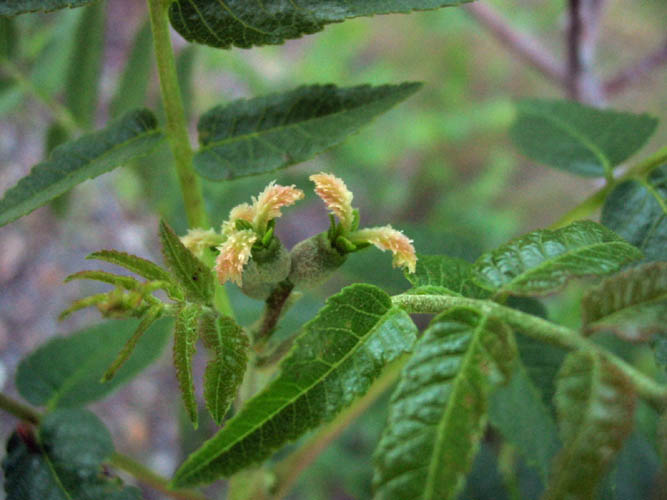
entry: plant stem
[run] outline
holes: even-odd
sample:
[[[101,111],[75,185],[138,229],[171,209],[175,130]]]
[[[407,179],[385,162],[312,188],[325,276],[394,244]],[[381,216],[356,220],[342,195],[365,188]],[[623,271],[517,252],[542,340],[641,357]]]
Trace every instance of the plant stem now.
[[[410,313],[437,313],[453,307],[468,307],[503,321],[522,334],[553,345],[569,350],[585,350],[596,353],[604,358],[625,374],[633,384],[639,395],[646,399],[659,411],[667,409],[667,387],[657,383],[624,361],[610,353],[579,333],[566,327],[555,324],[541,318],[486,300],[471,299],[457,296],[435,295],[409,295],[405,294],[392,297],[392,302]]]
[[[125,455],[114,453],[109,460],[109,464],[116,468],[124,471],[134,477],[141,482],[161,492],[170,497],[181,500],[206,500],[206,496],[196,490],[182,489],[176,490],[169,488],[169,480],[159,475],[133,459]]]
[[[208,228],[201,183],[192,166],[193,152],[188,134],[187,122],[183,106],[176,68],[174,54],[170,36],[167,9],[169,2],[162,0],[147,0],[149,11],[163,104],[167,119],[166,129],[173,155],[184,201],[189,227]]]
[[[0,393],[0,408],[8,413],[9,413],[22,420],[25,420],[36,425],[39,423],[41,417],[37,411],[2,393]]]

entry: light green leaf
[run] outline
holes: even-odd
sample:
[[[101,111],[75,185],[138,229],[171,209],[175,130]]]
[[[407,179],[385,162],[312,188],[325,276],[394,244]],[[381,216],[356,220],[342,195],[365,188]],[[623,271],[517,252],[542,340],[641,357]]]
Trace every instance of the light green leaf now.
[[[0,201],[0,226],[27,214],[80,183],[109,171],[131,160],[147,154],[163,139],[163,135],[157,128],[157,122],[153,114],[147,110],[138,110],[126,114],[121,118],[110,123],[105,129],[85,135],[78,139],[64,144],[55,149],[48,160],[35,166],[27,176],[20,180],[18,184],[7,191]]]
[[[418,254],[416,268],[414,273],[404,272],[405,277],[414,287],[405,293],[416,294],[443,294],[465,296],[477,298],[482,298],[488,296],[488,292],[476,286],[472,281],[471,272],[472,264],[461,259],[444,255],[430,255]]]
[[[19,393],[32,404],[51,408],[81,406],[104,397],[129,381],[160,356],[170,334],[172,321],[166,319],[161,319],[155,323],[137,345],[133,355],[119,371],[113,380],[105,384],[99,381],[117,354],[131,337],[139,324],[138,320],[118,320],[105,322],[63,338],[56,338],[44,344],[21,361],[17,369],[16,384]]]
[[[25,13],[34,12],[46,12],[66,8],[70,8],[79,7],[91,3],[97,0],[3,0],[0,4],[0,16],[13,16]]]
[[[65,103],[79,125],[86,129],[91,128],[94,123],[98,100],[98,88],[102,73],[105,27],[105,12],[106,2],[100,0],[84,8],[76,29],[73,49],[68,62],[67,78],[65,84]]]
[[[150,21],[145,21],[136,33],[128,59],[109,107],[112,118],[116,117],[129,110],[143,106],[145,103],[147,91],[153,65],[153,54]]]
[[[667,260],[667,163],[658,168],[654,169],[646,179],[632,179],[619,184],[608,196],[602,211],[601,221],[605,226],[614,231],[622,237],[642,250],[647,260],[653,261],[662,260]]]
[[[159,233],[163,253],[167,265],[172,272],[174,277],[182,287],[188,301],[210,305],[214,294],[214,279],[210,269],[183,245],[178,237],[165,221],[160,221]]]
[[[198,416],[192,369],[192,359],[196,351],[196,343],[198,335],[198,331],[197,327],[201,310],[200,306],[192,304],[186,304],[179,311],[176,317],[173,348],[173,360],[179,385],[185,406],[189,416],[195,428],[198,426]]]
[[[326,24],[335,23],[355,17],[394,13],[408,13],[415,10],[433,9],[465,3],[465,0],[368,0],[351,2],[344,0],[300,0],[296,2],[289,2],[282,0],[266,0],[259,5],[242,0],[176,0],[170,5],[169,14],[172,25],[186,40],[221,48],[227,48],[234,46],[243,48],[271,44],[281,44],[286,40],[321,31]]]
[[[221,424],[241,385],[248,361],[248,353],[249,343],[243,329],[232,318],[225,316],[216,317],[212,314],[205,314],[200,318],[199,333],[206,347],[212,351],[213,358],[208,362],[204,376],[204,397],[210,413],[217,424]]]
[[[201,148],[195,155],[194,162],[196,170],[203,176],[212,180],[223,180],[265,173],[286,167],[306,160],[337,144],[377,116],[413,94],[422,86],[418,83],[405,83],[398,85],[385,85],[373,87],[367,85],[345,88],[339,88],[333,85],[319,85],[303,86],[291,91],[247,100],[240,100],[213,108],[202,116],[198,125]]]
[[[515,239],[493,251],[483,254],[473,265],[473,279],[478,285],[499,295],[508,294],[523,296],[548,294],[561,288],[569,278],[591,275],[600,275],[614,272],[627,263],[642,258],[641,252],[606,228],[592,221],[579,221],[558,230],[537,230]]]
[[[417,329],[407,314],[401,309],[392,306],[390,297],[378,288],[363,283],[344,288],[340,293],[329,298],[325,306],[314,319],[306,324],[291,353],[281,364],[281,374],[260,393],[254,397],[211,439],[189,457],[176,473],[173,482],[179,486],[210,482],[222,476],[228,476],[252,464],[269,457],[273,451],[333,417],[355,399],[365,393],[385,365],[411,349]]]
[[[5,491],[9,500],[142,500],[141,492],[136,488],[123,486],[119,480],[110,478],[102,472],[102,462],[113,454],[113,444],[109,432],[100,420],[89,411],[80,409],[60,409],[45,416],[40,426],[38,436],[21,437],[18,433],[12,435],[7,446],[7,454],[2,462],[5,479]]]
[[[505,325],[472,310],[459,308],[443,313],[435,318],[416,347],[413,356],[403,369],[401,378],[391,400],[388,420],[378,447],[374,453],[375,469],[373,481],[376,499],[445,500],[455,498],[462,487],[484,432],[489,395],[493,386],[509,377],[515,350],[512,333]]]
[[[555,399],[562,439],[564,446],[555,459],[551,478],[544,500],[560,500],[565,498],[574,500],[595,498],[595,493],[608,467],[633,429],[636,398],[632,384],[616,367],[593,353],[579,351],[568,355],[559,374]]]
[[[66,277],[64,281],[65,283],[76,280],[82,279],[86,279],[98,281],[106,283],[123,288],[127,290],[136,290],[141,285],[137,280],[131,277],[112,274],[104,271],[94,270],[85,270],[73,274]]]
[[[609,175],[614,167],[620,164],[641,148],[657,128],[658,119],[645,114],[634,114],[590,107],[571,101],[530,99],[517,102],[518,116],[510,132],[516,146],[528,157],[538,162],[582,176],[592,177]]]
[[[588,332],[611,330],[624,339],[631,341],[646,341],[655,333],[667,333],[667,262],[656,262],[636,267],[608,278],[587,293],[582,300],[582,317],[584,330]]]

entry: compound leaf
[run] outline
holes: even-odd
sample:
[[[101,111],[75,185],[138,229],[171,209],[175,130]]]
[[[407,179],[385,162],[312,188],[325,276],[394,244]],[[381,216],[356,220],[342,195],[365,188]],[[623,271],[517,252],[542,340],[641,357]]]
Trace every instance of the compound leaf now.
[[[430,255],[418,254],[416,269],[414,273],[405,272],[405,277],[414,287],[405,293],[416,294],[439,294],[456,295],[480,298],[488,296],[488,292],[478,287],[472,282],[471,275],[472,264],[464,260],[444,255]]]
[[[385,365],[412,348],[416,332],[416,326],[402,309],[392,306],[390,297],[375,286],[356,284],[345,288],[339,293],[329,298],[325,306],[314,319],[306,324],[291,353],[282,363],[280,375],[261,392],[250,400],[221,431],[190,456],[174,475],[175,485],[190,485],[212,481],[222,476],[226,476],[264,459],[281,446],[333,417],[356,398],[364,394]]]
[[[21,361],[17,369],[16,384],[19,393],[32,404],[51,408],[80,406],[102,398],[129,381],[141,371],[159,357],[171,332],[171,320],[162,319],[155,322],[137,345],[133,354],[110,382],[100,383],[101,378],[118,353],[130,338],[140,322],[136,320],[117,320],[105,322],[63,338],[56,338],[44,344]]]
[[[622,237],[642,250],[646,259],[652,261],[667,260],[667,163],[653,170],[646,179],[636,179],[628,180],[616,186],[606,199],[602,212],[601,221],[605,226],[614,231]]]
[[[473,279],[478,285],[499,295],[508,294],[523,296],[548,294],[561,288],[569,278],[605,274],[618,270],[624,264],[643,257],[640,251],[603,226],[591,221],[579,221],[555,231],[547,230],[537,230],[515,239],[493,251],[483,254],[473,265]]]
[[[96,0],[3,0],[0,4],[0,16],[12,16],[32,12],[46,12],[61,9],[78,7],[92,3]]]
[[[368,0],[351,2],[343,0],[301,0],[288,2],[283,0],[266,0],[260,3],[241,0],[176,0],[170,5],[169,14],[172,25],[186,40],[221,48],[227,48],[234,46],[243,48],[271,44],[281,44],[286,40],[321,31],[326,24],[339,22],[355,17],[394,13],[408,13],[414,10],[425,10],[462,4],[467,0]]]
[[[657,128],[658,119],[645,114],[634,114],[610,110],[602,110],[570,101],[529,99],[517,102],[518,116],[511,130],[511,135],[515,144],[526,156],[541,163],[579,175],[590,177],[604,176],[610,174],[613,168],[621,163],[641,148]]]
[[[377,499],[399,499],[444,500],[457,497],[484,433],[489,395],[493,386],[506,379],[510,372],[515,351],[512,333],[506,325],[472,310],[460,308],[448,311],[436,317],[416,346],[413,356],[403,369],[400,381],[391,399],[388,421],[375,454],[374,487]]]
[[[105,476],[102,472],[102,462],[110,457],[114,450],[110,433],[98,418],[89,411],[80,409],[60,409],[45,415],[36,437],[30,428],[11,436],[7,445],[7,454],[3,461],[7,500],[68,500],[72,499],[101,500],[139,500],[143,497],[137,488],[125,487],[118,481]]]
[[[576,500],[595,498],[595,492],[609,465],[621,448],[624,441],[632,431],[636,398],[632,384],[621,371],[596,354],[579,351],[568,355],[558,376],[555,400],[564,447],[555,458],[552,476],[545,495],[545,500],[559,500],[565,498]]]
[[[174,277],[184,290],[187,301],[210,304],[214,293],[214,278],[208,267],[186,248],[172,229],[164,221],[160,221],[159,233],[163,253],[167,265],[172,272]]]
[[[186,304],[179,311],[176,317],[174,333],[173,354],[173,360],[179,385],[186,410],[195,428],[198,426],[198,416],[192,368],[192,360],[196,351],[196,343],[198,336],[198,323],[201,312],[200,306],[193,304]]]
[[[418,83],[404,83],[399,85],[385,85],[374,87],[367,85],[345,88],[339,88],[333,85],[319,85],[303,86],[291,91],[247,100],[240,100],[213,108],[202,116],[198,125],[199,137],[202,146],[194,158],[195,167],[201,175],[212,180],[224,180],[269,172],[304,161],[341,142],[344,138],[409,96],[422,86]]]
[[[667,333],[667,262],[656,262],[636,267],[608,278],[587,293],[582,300],[582,316],[584,329],[589,332],[605,330],[611,330],[624,339],[632,341],[646,341],[655,333]]]
[[[206,314],[201,317],[199,327],[200,335],[204,343],[212,352],[213,357],[208,363],[204,375],[204,396],[207,407],[213,418],[219,426],[222,422],[224,417],[235,398],[245,372],[248,361],[248,353],[249,343],[243,329],[232,318],[225,316],[216,317],[212,314]]]
[[[129,112],[119,119],[112,122],[105,128],[96,132],[87,134],[75,140],[61,145],[53,151],[48,160],[37,165],[15,186],[9,189],[0,201],[0,226],[29,213],[84,181],[107,172],[131,160],[147,154],[163,139],[163,135],[157,128],[157,120],[151,112],[145,109]]]

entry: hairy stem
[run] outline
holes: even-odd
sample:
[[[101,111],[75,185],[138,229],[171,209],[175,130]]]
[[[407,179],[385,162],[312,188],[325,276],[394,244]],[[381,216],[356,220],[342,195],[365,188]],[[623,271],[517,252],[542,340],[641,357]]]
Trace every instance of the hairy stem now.
[[[176,68],[175,60],[170,36],[167,9],[169,2],[164,0],[147,0],[149,11],[163,104],[167,120],[166,129],[174,159],[184,201],[189,226],[207,228],[208,224],[200,180],[194,171],[192,164],[193,152],[188,134],[187,123],[183,106]]]
[[[579,333],[566,327],[555,324],[543,319],[490,301],[466,298],[457,296],[435,295],[410,295],[404,294],[392,297],[393,303],[411,313],[438,313],[451,307],[469,307],[502,321],[523,334],[541,341],[569,350],[585,350],[599,354],[623,372],[633,384],[639,395],[646,399],[659,411],[667,408],[667,386],[660,385],[624,361],[610,353]]]

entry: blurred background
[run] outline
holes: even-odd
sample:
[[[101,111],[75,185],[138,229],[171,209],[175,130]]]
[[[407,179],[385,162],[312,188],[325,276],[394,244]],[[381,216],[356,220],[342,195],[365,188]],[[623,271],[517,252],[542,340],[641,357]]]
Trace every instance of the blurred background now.
[[[429,12],[358,19],[327,27],[323,32],[275,47],[226,51],[190,45],[174,34],[182,85],[194,143],[197,117],[214,105],[312,83],[334,83],[343,86],[423,81],[424,89],[335,148],[313,160],[282,171],[223,184],[204,182],[208,209],[216,225],[226,218],[230,208],[256,194],[271,180],[300,186],[308,195],[280,220],[276,230],[287,247],[328,227],[328,218],[307,177],[322,170],[341,176],[353,192],[364,225],[391,223],[413,238],[419,253],[444,253],[469,260],[520,233],[551,224],[600,186],[598,182],[533,164],[516,153],[506,134],[513,119],[513,100],[522,97],[564,97],[566,90],[502,45],[477,11],[458,7]],[[128,108],[144,105],[159,111],[159,96],[145,6],[136,0],[111,0],[98,6],[16,18],[13,27],[3,22],[0,52],[0,194],[10,188],[61,141],[102,125]],[[95,310],[81,312],[59,324],[56,317],[73,300],[104,289],[90,283],[61,283],[66,275],[92,266],[82,259],[93,250],[113,248],[160,261],[156,224],[162,215],[182,234],[187,226],[167,144],[152,156],[81,185],[59,199],[0,230],[0,388],[14,396],[14,370],[23,356],[54,335],[65,335],[100,320]],[[117,449],[140,460],[162,474],[170,475],[186,454],[215,432],[214,424],[207,422],[194,434],[184,417],[168,351],[161,360],[113,396],[92,407],[112,431]],[[304,474],[290,499],[370,499],[371,457],[386,415],[386,395],[352,426]],[[600,18],[599,37],[592,75],[604,82],[664,44],[667,7],[664,0],[607,0]],[[396,294],[409,286],[399,271],[391,270],[391,257],[370,249],[353,256],[333,279],[297,304],[288,315],[278,333],[288,335],[314,315],[327,296],[352,282],[367,281]],[[567,2],[563,0],[500,0],[475,3],[499,12],[515,31],[537,40],[562,65],[566,59]],[[649,111],[664,121],[635,160],[667,144],[667,71],[659,64],[641,77],[609,92],[599,104],[634,112]],[[550,316],[576,327],[580,289],[576,284],[546,303]],[[508,498],[499,473],[478,473],[480,479],[463,494],[467,498]],[[242,324],[251,323],[263,304],[245,298],[231,285],[228,289]],[[494,450],[483,447],[474,470],[496,470]],[[0,435],[9,436],[16,420],[0,414]],[[624,353],[641,364],[642,350]],[[162,497],[146,489],[146,499]],[[225,486],[211,488],[212,498]]]

